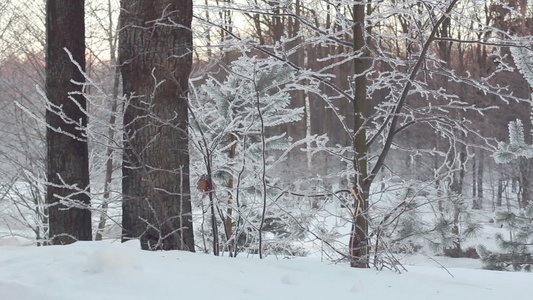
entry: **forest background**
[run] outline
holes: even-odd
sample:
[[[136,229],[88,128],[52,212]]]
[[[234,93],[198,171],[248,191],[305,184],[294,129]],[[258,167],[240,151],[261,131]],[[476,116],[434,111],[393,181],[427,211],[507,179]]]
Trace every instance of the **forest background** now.
[[[531,77],[532,7],[527,1],[397,1],[379,2],[329,1],[194,1],[193,24],[193,68],[189,81],[189,140],[191,197],[197,250],[215,253],[244,253],[304,255],[315,248],[331,259],[349,259],[353,266],[396,266],[394,253],[414,252],[423,244],[429,244],[435,251],[454,256],[470,256],[461,246],[484,222],[517,223],[508,218],[522,214],[527,218],[531,195],[530,177],[532,165],[526,149],[531,142],[531,84],[526,80]],[[49,239],[46,193],[45,78],[45,2],[5,1],[0,6],[1,99],[2,107],[1,180],[3,236],[21,236],[40,245]],[[87,100],[90,192],[94,239],[116,238],[121,236],[123,132],[124,107],[132,100],[122,93],[117,61],[119,1],[86,1],[86,61],[84,96]],[[528,236],[510,252],[529,253]],[[498,220],[492,212],[511,212]],[[509,225],[509,230],[519,236],[521,230]],[[366,245],[354,247],[361,235]],[[526,61],[519,71],[516,59]],[[488,213],[475,217],[476,210]],[[366,257],[361,262],[349,257]],[[531,264],[528,258],[518,266]]]

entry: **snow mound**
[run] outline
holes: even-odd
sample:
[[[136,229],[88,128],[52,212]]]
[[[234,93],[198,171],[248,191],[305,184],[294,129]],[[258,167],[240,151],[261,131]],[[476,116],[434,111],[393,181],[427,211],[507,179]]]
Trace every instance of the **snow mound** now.
[[[114,243],[98,249],[88,255],[87,260],[87,270],[91,273],[99,273],[112,271],[120,269],[132,269],[139,255],[140,249],[140,242],[137,240],[132,240],[124,243]]]
[[[365,290],[364,283],[360,280],[359,280],[355,283],[354,283],[350,291],[354,293],[363,292]]]
[[[4,238],[0,239],[0,247],[3,246],[21,246],[21,244],[19,240],[15,237],[6,237],[8,238]]]
[[[300,277],[295,274],[290,274],[286,275],[281,278],[281,282],[288,285],[298,285],[302,282],[301,281]]]

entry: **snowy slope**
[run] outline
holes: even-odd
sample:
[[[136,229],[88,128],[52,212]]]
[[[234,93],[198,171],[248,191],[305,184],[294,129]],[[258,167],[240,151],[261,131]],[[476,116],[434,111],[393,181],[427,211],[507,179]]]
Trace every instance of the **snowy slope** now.
[[[517,300],[533,299],[533,274],[489,271],[476,269],[448,268],[454,277],[438,266],[407,266],[408,271],[401,274],[384,271],[353,269],[344,264],[333,264],[310,258],[278,259],[270,257],[265,260],[242,257],[236,259],[177,251],[163,252],[148,252],[139,250],[138,240],[123,244],[107,242],[80,242],[67,246],[29,247],[13,246],[0,247],[0,300],[8,300],[121,299],[293,299],[407,299],[411,300],[452,299],[508,299]]]

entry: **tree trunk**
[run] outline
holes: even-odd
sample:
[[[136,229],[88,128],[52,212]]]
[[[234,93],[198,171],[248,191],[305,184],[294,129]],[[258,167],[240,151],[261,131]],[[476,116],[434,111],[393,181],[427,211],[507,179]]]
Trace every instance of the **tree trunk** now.
[[[502,205],[502,200],[503,196],[504,184],[503,186],[504,179],[500,178],[498,180],[497,197],[496,205],[497,207],[501,207]]]
[[[46,201],[48,206],[49,222],[49,236],[53,244],[60,244],[71,243],[77,240],[92,240],[91,214],[90,210],[88,152],[86,132],[87,118],[85,113],[86,107],[86,100],[82,94],[82,86],[71,82],[84,82],[84,76],[75,64],[71,62],[65,48],[72,54],[72,58],[78,63],[81,69],[85,70],[84,0],[47,0],[46,5],[46,93],[49,104],[46,111],[47,128],[46,132],[47,150],[47,184]]]
[[[352,226],[349,244],[350,263],[352,267],[365,268],[369,267],[368,218],[367,220],[368,201],[370,182],[368,182],[367,150],[366,130],[363,126],[367,116],[366,98],[367,90],[366,70],[369,64],[364,60],[364,54],[362,58],[358,58],[354,59],[355,88],[355,94],[352,101],[354,112],[354,129],[355,137],[353,142],[355,153],[354,162],[355,179],[352,185],[352,193],[354,197],[354,206]],[[353,11],[354,27],[354,50],[367,53],[365,37],[365,5],[354,5]]]
[[[227,206],[225,223],[226,239],[228,243],[229,251],[231,257],[235,251],[236,239],[237,238],[233,238],[233,222],[232,215],[233,211],[232,207],[233,203],[232,204],[233,197],[232,192],[234,188],[234,179],[233,174],[231,174],[228,183],[228,199]],[[230,139],[233,144],[232,145],[229,150],[228,157],[232,162],[235,157],[237,142],[237,137],[232,132]]]
[[[480,149],[479,152],[479,156],[477,174],[477,209],[482,209],[483,207],[483,183],[484,163],[484,150]]]
[[[522,192],[519,201],[519,207],[524,209],[528,205],[531,198],[531,185],[530,180],[531,166],[530,159],[521,157],[519,166],[520,174],[520,180],[521,188]]]
[[[119,55],[123,82],[123,91],[130,99],[125,108],[124,119],[123,204],[123,239],[140,238],[142,248],[150,250],[168,250],[177,249],[194,251],[189,175],[188,130],[188,79],[192,63],[192,0],[171,1],[167,0],[137,0],[133,1],[121,1],[121,23]]]
[[[474,157],[472,160],[472,196],[474,200],[473,206],[475,207],[476,204],[475,204],[477,192],[477,177],[476,179],[477,173],[477,166],[476,162],[478,158]]]
[[[450,186],[450,190],[454,192],[458,195],[461,196],[463,193],[464,179],[465,175],[466,153],[466,147],[463,143],[458,146],[459,150],[458,157],[458,170],[454,172],[453,179],[453,180]]]

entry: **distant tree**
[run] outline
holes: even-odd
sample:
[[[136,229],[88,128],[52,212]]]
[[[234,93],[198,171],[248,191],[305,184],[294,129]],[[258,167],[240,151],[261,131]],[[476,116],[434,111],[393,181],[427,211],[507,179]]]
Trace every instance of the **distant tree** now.
[[[90,166],[93,215],[97,210],[100,214],[95,236],[95,240],[103,240],[105,231],[109,228],[109,220],[115,212],[112,207],[121,200],[120,193],[114,193],[121,174],[117,174],[121,165],[121,157],[122,153],[119,145],[122,138],[120,130],[122,126],[122,99],[119,95],[121,78],[120,73],[120,67],[117,60],[118,48],[118,29],[119,1],[115,0],[111,1],[92,0],[86,3],[86,29],[88,37],[87,48],[91,59],[87,63],[87,75],[92,79],[87,92],[91,95],[88,103],[89,117],[92,121],[89,136],[89,147],[91,154],[91,162]],[[109,60],[101,58],[109,56]],[[102,124],[103,128],[96,124]]]
[[[529,165],[529,159],[533,158],[533,146],[529,143],[532,139],[533,131],[528,135],[524,133],[524,127],[522,120],[518,119],[509,123],[509,143],[501,142],[498,145],[498,150],[495,154],[495,158],[498,163],[508,163],[514,160],[519,160],[521,165]],[[533,51],[525,48],[512,48],[511,52],[516,65],[519,71],[533,90]],[[526,208],[529,204],[531,200],[531,194],[529,182],[529,168],[525,168],[521,167],[520,169],[522,180],[522,193],[519,205],[522,208]],[[533,102],[533,93],[530,97]],[[533,110],[530,116],[533,119]]]
[[[130,98],[125,107],[124,117],[123,192],[123,239],[140,238],[142,248],[150,250],[167,250],[178,249],[194,251],[194,247],[190,195],[188,139],[188,79],[192,63],[192,0],[181,0],[177,1],[163,0],[150,1],[144,0],[121,1],[119,44],[119,54],[123,84],[123,92]]]
[[[533,238],[533,206],[531,202],[530,186],[529,181],[529,168],[521,169],[521,175],[524,179],[521,198],[518,206],[522,209],[517,213],[510,211],[496,211],[495,222],[502,224],[505,228],[509,230],[509,237],[508,241],[502,234],[496,234],[495,239],[502,253],[493,253],[483,246],[478,247],[485,268],[489,269],[504,270],[522,270],[531,271],[533,268],[533,260],[532,256],[533,250],[532,244]],[[504,165],[513,161],[518,161],[522,164],[529,164],[532,157],[533,159],[533,146],[530,142],[533,132],[526,136],[522,121],[518,119],[509,123],[509,142],[499,142],[498,149],[494,155],[495,161]],[[533,50],[523,47],[510,48],[517,70],[523,75],[529,85],[533,90]],[[533,101],[533,94],[529,98]],[[533,118],[533,111],[530,116]]]
[[[77,240],[91,240],[92,236],[91,223],[91,213],[88,207],[90,203],[89,191],[88,152],[86,133],[87,117],[85,113],[86,107],[86,100],[82,94],[84,77],[82,73],[85,66],[84,0],[47,0],[46,6],[46,95],[48,100],[46,115],[47,130],[46,134],[47,148],[47,185],[46,202],[48,206],[49,220],[49,236],[53,244],[60,244],[71,243]],[[73,59],[76,63],[71,62],[68,51]]]

